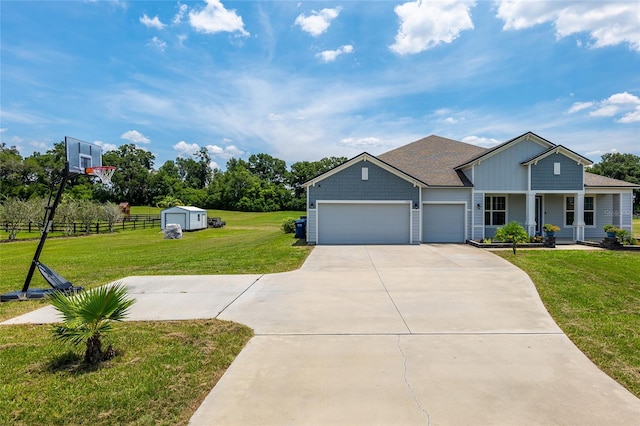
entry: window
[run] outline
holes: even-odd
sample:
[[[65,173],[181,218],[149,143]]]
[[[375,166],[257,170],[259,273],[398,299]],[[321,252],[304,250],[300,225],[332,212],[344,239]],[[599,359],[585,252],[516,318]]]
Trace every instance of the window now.
[[[368,180],[368,169],[367,167],[363,167],[362,170],[362,180]]]
[[[560,175],[561,167],[561,163],[557,162],[555,162],[554,165],[554,175]]]
[[[586,226],[595,226],[595,202],[594,197],[590,196],[584,198],[584,222]],[[565,205],[565,226],[573,226],[575,218],[575,199],[572,195],[566,198]]]
[[[485,226],[498,226],[505,225],[506,221],[506,196],[485,196]]]
[[[595,226],[595,206],[594,197],[584,197],[584,221],[586,226]]]

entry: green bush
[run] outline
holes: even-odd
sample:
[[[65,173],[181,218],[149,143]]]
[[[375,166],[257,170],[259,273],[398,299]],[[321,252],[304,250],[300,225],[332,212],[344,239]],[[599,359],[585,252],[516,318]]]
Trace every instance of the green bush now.
[[[284,219],[281,225],[282,230],[286,233],[294,233],[295,231],[295,219],[290,217],[285,219]]]
[[[516,245],[519,243],[524,243],[529,242],[529,236],[525,229],[521,225],[514,221],[513,221],[508,224],[498,229],[494,237],[497,241],[511,242],[514,254],[516,254]]]

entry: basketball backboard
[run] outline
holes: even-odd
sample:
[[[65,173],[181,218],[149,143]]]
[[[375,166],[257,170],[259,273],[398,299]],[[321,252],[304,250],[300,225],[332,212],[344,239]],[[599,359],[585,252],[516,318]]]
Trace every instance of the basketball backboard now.
[[[84,174],[86,168],[102,166],[102,148],[98,145],[86,142],[69,137],[65,137],[65,141],[67,161],[69,168],[69,173]]]

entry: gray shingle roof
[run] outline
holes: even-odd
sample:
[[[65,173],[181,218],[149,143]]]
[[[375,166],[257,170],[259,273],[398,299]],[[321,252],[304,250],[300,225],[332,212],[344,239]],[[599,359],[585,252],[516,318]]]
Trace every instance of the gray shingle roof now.
[[[585,186],[590,187],[627,187],[629,188],[640,187],[640,185],[599,175],[587,172],[585,172],[584,177],[585,182]]]
[[[378,158],[431,186],[472,186],[463,173],[457,172],[454,168],[470,159],[485,153],[488,149],[437,136],[432,135],[379,155]]]

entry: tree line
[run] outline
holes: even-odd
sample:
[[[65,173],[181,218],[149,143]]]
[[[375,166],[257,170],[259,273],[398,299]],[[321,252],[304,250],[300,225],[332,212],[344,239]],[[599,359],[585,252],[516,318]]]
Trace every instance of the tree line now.
[[[263,153],[251,155],[247,160],[232,158],[228,161],[224,171],[211,167],[211,158],[206,148],[202,148],[191,157],[181,157],[167,161],[158,168],[154,168],[155,155],[132,144],[124,144],[117,149],[103,153],[103,164],[118,167],[110,186],[106,187],[87,176],[78,176],[71,179],[65,190],[65,196],[77,200],[91,200],[101,203],[114,203],[127,202],[133,205],[158,205],[177,204],[192,205],[207,209],[215,209],[260,212],[286,210],[305,210],[306,194],[301,184],[346,161],[347,157],[325,157],[318,161],[295,162],[288,168],[285,161]],[[4,199],[15,199],[24,200],[45,198],[60,184],[66,156],[64,142],[60,142],[45,153],[34,152],[31,156],[23,158],[15,147],[7,147],[5,143],[0,144],[0,192]]]
[[[68,185],[65,193],[72,199],[114,203],[127,202],[133,205],[193,205],[201,208],[257,212],[287,210],[305,210],[306,194],[302,184],[346,161],[347,157],[325,157],[318,161],[305,161],[293,163],[288,168],[285,161],[264,153],[251,155],[247,160],[232,158],[228,161],[224,171],[210,167],[212,157],[204,147],[190,157],[166,161],[160,168],[154,169],[155,155],[132,144],[125,144],[116,149],[103,154],[103,164],[118,167],[110,187],[105,187],[86,176],[75,177]],[[0,143],[0,193],[3,198],[16,198],[24,200],[48,197],[51,190],[59,184],[66,156],[64,142],[59,142],[44,154],[35,152],[30,156],[23,158],[15,147],[7,147],[5,143]],[[625,181],[640,184],[640,156],[620,153],[603,154],[601,161],[590,168],[590,172]],[[640,190],[635,190],[634,211],[640,210]]]

